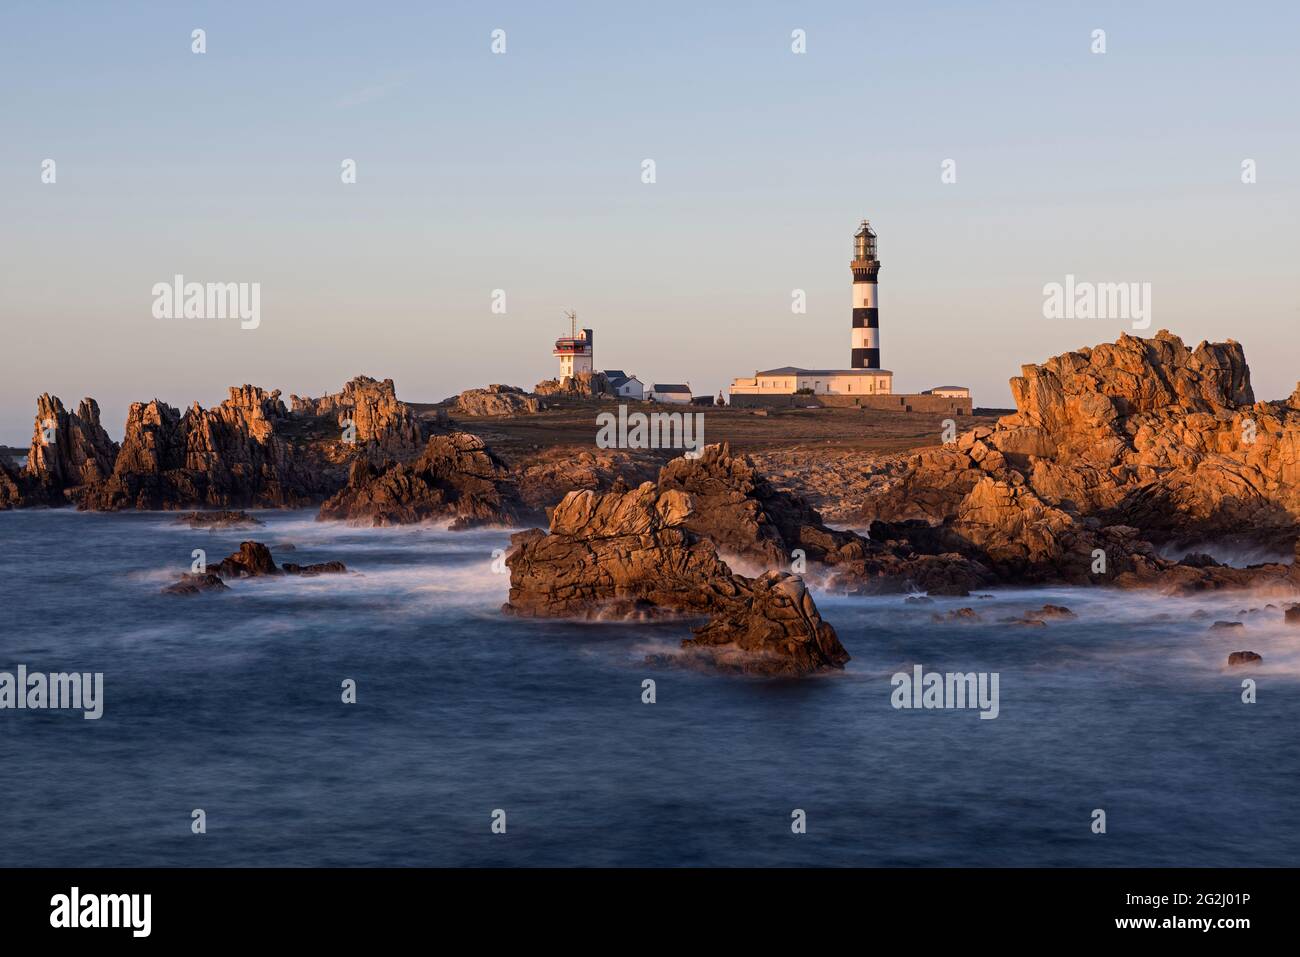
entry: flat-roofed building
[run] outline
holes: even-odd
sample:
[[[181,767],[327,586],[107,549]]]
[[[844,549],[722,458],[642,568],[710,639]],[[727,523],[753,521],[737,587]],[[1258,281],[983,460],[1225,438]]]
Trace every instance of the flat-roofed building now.
[[[972,396],[969,387],[949,385],[946,386],[940,386],[924,391],[922,395],[932,395],[950,398],[968,398]]]
[[[787,366],[756,372],[753,377],[734,378],[730,388],[731,395],[771,395],[807,392],[816,395],[891,395],[893,374],[890,370],[861,368],[855,369],[821,370]]]

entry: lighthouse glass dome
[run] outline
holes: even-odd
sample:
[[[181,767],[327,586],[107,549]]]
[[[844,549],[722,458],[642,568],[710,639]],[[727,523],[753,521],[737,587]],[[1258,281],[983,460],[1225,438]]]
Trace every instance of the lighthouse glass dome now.
[[[876,256],[876,248],[877,238],[868,221],[864,220],[854,237],[854,260],[874,260]]]

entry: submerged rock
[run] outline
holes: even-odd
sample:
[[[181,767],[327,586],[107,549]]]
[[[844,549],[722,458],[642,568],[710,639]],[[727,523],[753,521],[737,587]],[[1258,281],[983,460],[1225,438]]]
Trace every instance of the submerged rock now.
[[[936,623],[951,622],[955,621],[960,622],[977,622],[982,620],[980,615],[973,608],[967,607],[964,607],[943,613],[933,613],[931,617]]]
[[[224,582],[221,577],[213,572],[183,574],[177,582],[163,588],[162,592],[166,594],[183,595],[191,595],[211,591],[219,591],[228,590],[228,586]]]
[[[1228,654],[1228,666],[1240,666],[1251,665],[1262,662],[1262,656],[1252,651],[1239,651]]]
[[[347,573],[346,565],[340,561],[334,560],[325,562],[305,565],[284,562],[280,569],[286,574],[297,575],[308,577],[312,577],[323,574]]]
[[[1046,604],[1039,609],[1025,612],[1025,618],[1035,618],[1043,620],[1056,619],[1072,619],[1078,616],[1068,608],[1063,606]]]
[[[176,523],[187,524],[192,528],[224,529],[235,528],[261,527],[264,523],[245,511],[197,511],[179,515]]]

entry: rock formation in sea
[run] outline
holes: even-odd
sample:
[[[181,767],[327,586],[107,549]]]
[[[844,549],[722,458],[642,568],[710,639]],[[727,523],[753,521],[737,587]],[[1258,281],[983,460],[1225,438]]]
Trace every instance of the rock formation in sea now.
[[[359,457],[385,462],[408,460],[420,454],[428,428],[410,406],[396,399],[392,381],[358,377],[347,383],[342,392],[318,399],[293,398],[294,411],[286,409],[277,392],[246,385],[230,388],[229,398],[210,410],[195,404],[183,412],[157,399],[131,405],[120,448],[100,425],[99,409],[93,399],[84,399],[74,414],[66,411],[58,397],[39,396],[32,442],[24,469],[0,468],[0,507],[75,504],[89,510],[212,508],[238,506],[293,507],[321,501],[345,485],[350,462]]]
[[[409,462],[378,466],[363,457],[353,462],[347,485],[323,504],[318,517],[323,520],[342,520],[378,526],[406,524],[451,519],[451,528],[460,529],[485,525],[517,525],[530,513],[520,498],[510,471],[477,436],[462,432],[431,436],[419,457]]]
[[[177,582],[162,589],[164,594],[191,595],[213,590],[226,590],[225,580],[286,575],[313,577],[323,574],[340,574],[348,571],[344,563],[336,560],[305,565],[289,563],[277,567],[270,549],[263,542],[245,541],[240,544],[239,550],[203,572],[182,574]]]
[[[1152,339],[1129,337],[1027,366],[1010,382],[1018,410],[991,427],[975,428],[948,445],[919,452],[883,486],[864,498],[864,507],[888,522],[918,518],[934,524],[956,549],[984,558],[1002,580],[1164,585],[1181,590],[1258,585],[1294,590],[1300,583],[1293,565],[1280,562],[1251,569],[1230,568],[1193,557],[1181,564],[1161,557],[1156,548],[1214,541],[1291,550],[1300,532],[1300,408],[1295,397],[1277,402],[1255,402],[1242,347],[1233,341],[1188,347],[1163,329]]]
[[[196,403],[184,413],[158,400],[130,406],[124,439],[111,475],[105,480],[84,485],[73,493],[81,509],[108,511],[124,509],[165,509],[197,504],[223,508],[238,505],[279,507],[303,505],[322,492],[323,473],[303,461],[284,434],[292,427],[278,391],[268,393],[256,386],[231,387],[229,398],[207,411]]]
[[[651,618],[672,615],[708,618],[673,660],[679,663],[705,663],[723,670],[766,675],[798,675],[820,670],[842,668],[848,657],[831,626],[821,619],[811,596],[797,576],[775,571],[755,579],[733,573],[711,542],[688,529],[696,508],[691,495],[680,489],[662,488],[647,482],[634,490],[599,493],[588,490],[569,493],[552,512],[549,533],[536,529],[514,535],[507,563],[511,570],[510,598],[505,610],[521,616],[601,619]]]
[[[65,505],[64,491],[103,480],[111,473],[118,451],[118,444],[112,441],[101,425],[99,405],[91,398],[82,399],[75,414],[66,410],[60,399],[46,393],[38,397],[33,435],[23,475],[26,480],[23,496],[30,504]]]
[[[834,589],[859,594],[924,590],[937,594],[964,594],[993,580],[990,571],[975,557],[968,556],[923,533],[928,527],[915,527],[920,544],[896,528],[874,528],[870,539],[849,530],[834,530],[823,522],[819,513],[798,496],[778,489],[757,471],[747,456],[732,455],[728,443],[706,447],[697,458],[679,457],[663,467],[659,477],[660,489],[680,489],[690,494],[696,506],[686,525],[690,531],[713,542],[722,554],[768,570],[789,569],[799,563]],[[817,565],[829,572],[819,576]]]

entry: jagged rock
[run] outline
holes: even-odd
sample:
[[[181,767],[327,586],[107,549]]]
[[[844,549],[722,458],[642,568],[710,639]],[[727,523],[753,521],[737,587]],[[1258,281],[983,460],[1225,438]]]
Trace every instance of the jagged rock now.
[[[219,575],[213,572],[183,574],[177,582],[163,588],[161,593],[179,595],[191,595],[209,591],[229,590],[227,586]]]
[[[1284,615],[1284,619],[1286,623],[1294,625],[1300,625],[1300,603],[1289,605],[1285,610]]]
[[[710,542],[693,537],[681,527],[690,509],[690,497],[679,491],[660,494],[650,482],[630,491],[599,494],[585,490],[568,494],[552,512],[549,536],[536,529],[514,535],[507,565],[512,570],[508,611],[521,616],[608,618],[613,614],[608,605],[636,603],[643,612],[704,614],[723,599],[737,599],[741,588]]]
[[[223,529],[257,527],[262,526],[263,522],[244,511],[221,510],[223,511],[197,511],[179,515],[175,521],[179,524],[186,524],[192,528]]]
[[[473,389],[462,392],[456,399],[453,412],[469,416],[504,416],[538,412],[541,408],[540,400],[519,388],[507,385],[494,384],[482,389]]]
[[[460,432],[431,437],[421,455],[413,461],[380,468],[364,459],[355,460],[346,487],[322,504],[319,519],[366,522],[375,526],[406,524],[451,518],[454,530],[484,525],[517,525],[528,515],[507,468],[476,435]]]
[[[76,413],[67,412],[59,398],[43,394],[37,398],[37,409],[32,440],[23,474],[29,481],[31,487],[27,494],[32,500],[54,505],[65,504],[64,494],[67,490],[104,479],[112,472],[119,449],[101,426],[99,407],[93,398],[82,399]]]
[[[240,550],[221,561],[213,571],[221,578],[239,578],[275,575],[281,574],[281,570],[277,567],[267,546],[256,541],[245,541],[240,544]]]
[[[1226,631],[1231,630],[1244,629],[1244,623],[1236,621],[1216,621],[1211,625],[1210,630],[1215,631]]]
[[[802,580],[787,573],[773,571],[766,573],[752,583],[744,602],[734,602],[693,632],[694,637],[681,642],[686,654],[684,663],[703,663],[719,671],[768,676],[799,676],[829,669],[842,669],[849,659],[832,626],[822,619]],[[663,661],[663,656],[650,656],[653,661]]]
[[[290,397],[293,411],[301,415],[333,418],[352,451],[365,453],[372,459],[390,458],[400,460],[413,457],[422,449],[424,435],[417,416],[410,406],[396,398],[393,379],[377,380],[368,376],[358,376],[347,382],[340,393],[317,398]]]
[[[11,468],[7,461],[0,460],[0,511],[22,506],[25,502],[21,484],[21,478],[17,470]]]
[[[514,535],[507,563],[511,570],[510,600],[505,610],[518,615],[592,618],[708,615],[711,620],[683,644],[684,653],[679,663],[708,663],[723,670],[768,675],[800,674],[825,668],[840,668],[848,658],[830,625],[821,619],[801,580],[785,573],[769,573],[756,580],[734,574],[719,557],[713,543],[687,530],[695,507],[690,494],[680,489],[661,489],[648,482],[631,491],[599,494],[587,490],[570,493],[552,512],[549,535],[536,529]]]
[[[936,547],[930,554],[911,540],[875,541],[849,531],[831,529],[823,522],[819,513],[800,497],[778,489],[759,473],[747,457],[733,456],[727,443],[705,447],[697,458],[679,457],[663,467],[659,479],[660,490],[679,489],[690,494],[697,505],[687,526],[690,531],[715,543],[721,553],[770,569],[789,568],[799,552],[804,562],[813,562],[831,569],[825,584],[831,588],[860,595],[921,589],[937,595],[967,595],[970,588],[989,583],[988,569],[947,548]]]
[[[91,510],[164,509],[196,504],[220,507],[242,504],[289,508],[303,504],[322,491],[323,475],[296,456],[277,430],[290,427],[278,391],[269,392],[247,385],[230,389],[230,397],[213,409],[205,410],[196,403],[184,413],[156,399],[148,403],[131,404],[124,439],[111,476],[76,490],[78,507]]]
[[[1262,656],[1252,651],[1238,651],[1229,654],[1227,662],[1229,666],[1245,666],[1257,664],[1262,662]]]
[[[1027,366],[1011,383],[1017,413],[962,435],[953,444],[915,454],[900,473],[873,489],[870,511],[894,521],[911,518],[936,523],[958,552],[987,562],[1003,580],[1157,586],[1186,591],[1257,585],[1295,591],[1300,579],[1291,566],[1276,564],[1235,570],[1196,553],[1177,563],[1161,558],[1153,543],[1211,539],[1228,535],[1244,543],[1292,548],[1300,527],[1300,410],[1287,403],[1255,403],[1242,347],[1233,341],[1189,348],[1163,329],[1152,340],[1129,337]]]
[[[520,497],[526,507],[541,513],[559,503],[568,492],[576,490],[608,491],[619,485],[622,492],[648,481],[655,481],[661,463],[647,454],[615,449],[575,450],[561,447],[547,449],[516,463],[513,472]]]

